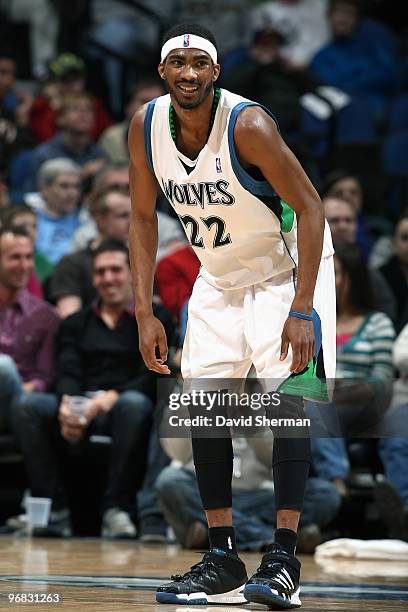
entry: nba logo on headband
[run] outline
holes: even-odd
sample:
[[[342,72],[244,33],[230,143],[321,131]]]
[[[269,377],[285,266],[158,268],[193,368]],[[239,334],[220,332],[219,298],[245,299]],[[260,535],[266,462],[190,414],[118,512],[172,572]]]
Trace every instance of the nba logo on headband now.
[[[163,46],[161,52],[161,62],[164,62],[168,54],[172,51],[182,48],[195,48],[203,51],[210,56],[214,64],[217,63],[217,52],[216,48],[209,40],[193,34],[186,33],[172,38],[166,41]]]

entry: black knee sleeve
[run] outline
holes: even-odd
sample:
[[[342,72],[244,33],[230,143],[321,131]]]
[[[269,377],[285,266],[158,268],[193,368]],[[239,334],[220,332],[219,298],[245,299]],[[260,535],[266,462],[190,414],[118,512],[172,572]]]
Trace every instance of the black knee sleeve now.
[[[232,507],[232,492],[231,485],[233,469],[233,453],[231,435],[228,427],[212,429],[198,426],[191,428],[193,456],[198,486],[204,510]],[[190,406],[189,411],[191,418],[203,414],[203,407]],[[215,407],[211,414],[212,418],[216,414],[224,414],[224,408]]]
[[[311,461],[311,449],[308,425],[300,425],[299,419],[306,419],[305,415],[302,398],[281,394],[281,404],[277,408],[271,407],[268,411],[268,419],[282,419],[277,426],[270,426],[274,436],[273,456],[272,460],[276,505],[276,510],[285,509],[302,510],[305,487]]]
[[[193,456],[196,472],[197,481],[204,509],[209,510],[220,508],[232,507],[232,496],[231,485],[233,465],[233,454],[231,438],[198,438],[193,435],[192,438]]]

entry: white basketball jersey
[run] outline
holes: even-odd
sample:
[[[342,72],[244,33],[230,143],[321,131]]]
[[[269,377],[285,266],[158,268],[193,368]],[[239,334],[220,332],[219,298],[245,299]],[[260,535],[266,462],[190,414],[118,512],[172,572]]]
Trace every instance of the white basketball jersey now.
[[[165,95],[150,102],[146,112],[144,128],[146,156],[150,167],[156,176],[164,193],[180,218],[192,246],[202,265],[201,274],[211,285],[221,289],[231,289],[253,285],[297,266],[296,217],[293,210],[281,200],[272,187],[261,175],[255,177],[242,167],[238,159],[234,142],[234,128],[240,111],[245,107],[256,103],[222,89],[212,129],[208,141],[194,161],[179,152],[171,136],[169,120],[170,95]],[[333,253],[330,231],[326,223],[323,258]]]

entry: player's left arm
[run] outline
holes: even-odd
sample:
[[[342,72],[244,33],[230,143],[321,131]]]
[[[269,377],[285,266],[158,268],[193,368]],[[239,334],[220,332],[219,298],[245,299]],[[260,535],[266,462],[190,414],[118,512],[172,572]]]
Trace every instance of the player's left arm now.
[[[234,136],[237,153],[243,166],[256,166],[278,194],[296,213],[298,225],[298,266],[297,285],[294,299],[291,306],[291,310],[310,315],[313,307],[313,297],[323,245],[324,223],[323,207],[319,196],[296,158],[281,138],[274,120],[258,107],[252,106],[244,109],[239,115],[235,129]],[[291,372],[301,372],[314,355],[314,336],[312,322],[288,316],[282,335],[282,360],[287,356],[289,343],[292,348],[292,357]]]

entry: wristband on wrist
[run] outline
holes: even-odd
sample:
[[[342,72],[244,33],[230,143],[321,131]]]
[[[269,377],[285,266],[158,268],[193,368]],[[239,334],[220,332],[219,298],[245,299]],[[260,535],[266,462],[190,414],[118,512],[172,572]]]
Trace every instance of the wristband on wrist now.
[[[289,316],[290,316],[308,321],[312,321],[313,319],[311,315],[300,313],[296,311],[291,310],[290,312],[289,310]]]

